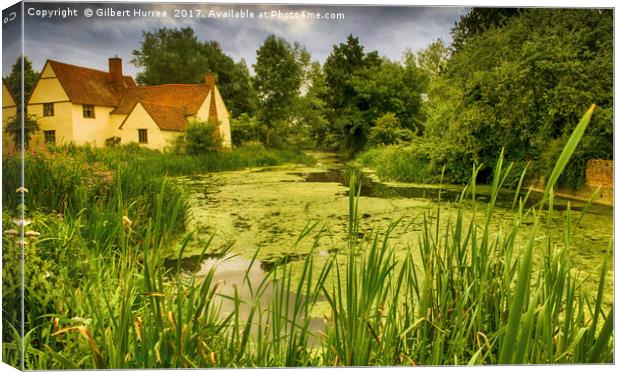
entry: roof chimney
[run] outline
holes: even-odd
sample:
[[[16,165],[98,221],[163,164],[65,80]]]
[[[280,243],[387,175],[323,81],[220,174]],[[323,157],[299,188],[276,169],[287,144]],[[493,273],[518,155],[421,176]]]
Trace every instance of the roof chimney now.
[[[124,87],[124,79],[122,69],[122,59],[116,56],[109,59],[109,72],[112,83],[116,86],[120,87]]]
[[[215,86],[215,75],[211,72],[207,72],[205,75],[205,85],[212,87]]]

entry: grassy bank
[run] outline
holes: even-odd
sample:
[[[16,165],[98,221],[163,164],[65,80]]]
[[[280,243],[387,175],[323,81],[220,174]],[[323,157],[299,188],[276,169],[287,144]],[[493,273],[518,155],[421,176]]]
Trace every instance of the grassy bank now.
[[[348,245],[331,254],[326,262],[317,267],[314,255],[307,255],[299,272],[292,273],[289,265],[277,266],[253,292],[260,293],[271,289],[275,294],[266,308],[253,301],[247,316],[240,316],[241,299],[233,296],[237,310],[229,314],[220,314],[215,301],[219,284],[213,281],[213,271],[205,277],[165,271],[163,250],[178,241],[189,242],[191,235],[182,236],[183,200],[161,177],[148,186],[136,180],[142,167],[118,167],[106,193],[88,200],[87,210],[67,205],[64,215],[38,212],[51,207],[39,196],[40,206],[32,210],[29,197],[43,190],[29,190],[25,197],[31,222],[25,250],[27,284],[26,369],[82,368],[223,367],[288,366],[555,363],[613,362],[613,309],[603,306],[606,265],[601,268],[598,293],[585,293],[567,255],[576,223],[566,212],[563,240],[555,241],[546,233],[553,213],[553,186],[580,138],[578,130],[552,172],[544,203],[525,209],[526,201],[517,190],[514,207],[517,212],[508,230],[496,231],[490,226],[499,190],[514,171],[499,158],[493,178],[491,196],[485,208],[474,212],[485,216],[480,223],[469,214],[476,191],[476,169],[459,202],[449,204],[458,213],[445,215],[442,201],[424,215],[423,238],[399,259],[390,242],[390,232],[400,221],[394,221],[386,231],[377,232],[374,239],[359,239],[358,199],[353,191],[349,195]],[[329,303],[322,332],[310,332],[310,315],[321,298]],[[6,362],[18,364],[19,334],[8,334],[2,349]],[[17,258],[19,240],[7,233],[2,236],[9,260]],[[524,246],[518,245],[526,216],[534,217],[534,232],[528,231]],[[67,199],[66,203],[85,203],[86,189]],[[545,240],[543,252],[534,252],[535,240]],[[300,239],[309,239],[311,226],[300,232]],[[591,111],[577,128],[585,130]],[[413,250],[420,252],[421,260],[413,260]],[[444,219],[450,220],[445,228],[438,228]],[[358,190],[354,177],[350,190]],[[55,182],[47,181],[41,185],[52,187]],[[100,208],[99,213],[87,211]]]
[[[268,149],[258,144],[238,147],[231,151],[215,152],[197,156],[165,153],[130,145],[116,148],[97,148],[69,146],[39,150],[26,154],[24,165],[26,169],[24,183],[29,192],[27,206],[34,210],[55,210],[60,211],[67,206],[78,206],[78,210],[98,200],[107,200],[114,199],[114,183],[119,181],[127,199],[157,193],[161,179],[166,176],[189,175],[275,165],[286,163],[312,163],[314,159],[298,151],[290,150]],[[3,191],[5,198],[5,207],[15,211],[20,199],[15,197],[15,190],[21,186],[21,166],[18,154],[4,154],[3,159],[3,170],[4,174]]]
[[[407,144],[384,146],[370,148],[360,154],[354,159],[354,163],[358,166],[370,168],[383,180],[390,181],[424,183],[438,183],[442,181],[447,183],[462,184],[467,183],[471,176],[471,164],[464,166],[465,162],[470,156],[464,153],[456,146],[447,147],[443,144],[438,143],[432,144],[419,139]],[[490,175],[485,175],[484,182]]]
[[[82,305],[69,302],[71,296],[85,281],[90,284],[94,273],[115,269],[119,263],[116,259],[126,260],[135,253],[130,249],[147,244],[162,251],[178,245],[178,240],[185,232],[185,199],[179,191],[164,179],[169,176],[184,175],[274,165],[290,162],[312,163],[312,159],[301,152],[267,149],[259,145],[238,147],[232,151],[195,156],[166,154],[133,146],[125,146],[117,148],[64,147],[36,150],[24,155],[25,215],[26,220],[25,273],[26,280],[25,297],[26,326],[38,346],[46,333],[41,327],[50,320],[49,313],[72,317]],[[3,341],[16,341],[12,329],[20,330],[17,322],[21,305],[19,282],[21,273],[18,235],[21,227],[18,218],[20,214],[20,193],[15,191],[21,186],[21,161],[19,153],[5,153],[3,157],[3,227]],[[7,350],[5,356],[15,361],[16,354]],[[134,263],[139,266],[140,258]]]

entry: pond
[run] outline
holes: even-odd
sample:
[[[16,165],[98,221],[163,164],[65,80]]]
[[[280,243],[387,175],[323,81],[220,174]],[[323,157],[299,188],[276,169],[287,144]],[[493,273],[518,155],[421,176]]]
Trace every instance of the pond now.
[[[287,265],[294,271],[308,254],[313,254],[318,268],[331,254],[339,254],[346,245],[349,219],[349,179],[351,174],[360,171],[348,167],[332,154],[311,153],[318,160],[314,166],[293,165],[225,172],[179,178],[178,182],[190,192],[190,214],[189,229],[197,231],[197,241],[188,248],[183,266],[185,270],[204,274],[206,268],[215,267],[218,276],[241,287],[244,270],[255,255],[257,260],[252,268],[252,280],[259,283],[273,267]],[[381,182],[370,172],[361,172],[361,184],[358,212],[360,220],[360,238],[370,240],[375,233],[381,234],[392,221],[401,220],[388,239],[398,252],[412,251],[415,255],[425,212],[435,211],[440,188],[442,213],[452,216],[455,212],[451,205],[461,194],[462,187]],[[595,205],[587,210],[575,232],[570,254],[588,292],[595,293],[600,265],[608,249],[613,233],[613,208]],[[562,241],[564,215],[569,205],[575,221],[579,218],[586,203],[556,198],[552,236],[558,243]],[[492,223],[494,231],[498,232],[514,218],[516,212],[512,209],[513,191],[505,190],[500,193]],[[227,251],[228,258],[235,256],[234,265],[211,256],[201,263],[190,257],[199,253],[211,237],[209,252]],[[477,200],[470,205],[482,216],[489,197],[489,186],[479,185]],[[606,301],[610,305],[613,300],[613,268],[609,267],[608,278]],[[532,221],[526,221],[524,231],[526,237]],[[532,194],[531,203],[536,202],[538,196]],[[302,240],[300,236],[304,231],[309,231]],[[315,316],[321,317],[321,306]]]

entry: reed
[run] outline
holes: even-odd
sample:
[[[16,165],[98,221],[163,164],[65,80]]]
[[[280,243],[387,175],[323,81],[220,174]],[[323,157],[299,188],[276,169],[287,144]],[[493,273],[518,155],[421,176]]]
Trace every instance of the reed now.
[[[225,315],[218,304],[221,299],[213,269],[202,278],[179,269],[171,271],[164,266],[164,255],[175,244],[180,258],[193,236],[181,232],[184,205],[183,197],[163,179],[154,186],[130,185],[138,168],[118,168],[116,182],[107,198],[96,199],[86,210],[76,207],[93,201],[78,191],[62,219],[44,214],[34,219],[31,226],[42,234],[25,247],[39,262],[54,261],[56,270],[44,265],[27,268],[28,273],[38,275],[49,268],[53,289],[41,295],[35,287],[26,288],[28,301],[25,365],[27,369],[248,367],[265,366],[342,366],[603,363],[613,363],[613,307],[605,307],[607,259],[601,269],[597,294],[586,293],[568,255],[577,223],[569,208],[564,214],[563,239],[555,242],[549,232],[554,214],[554,183],[565,167],[590,120],[592,107],[578,124],[552,174],[542,202],[526,208],[529,194],[517,189],[513,200],[514,216],[505,229],[492,228],[496,197],[514,171],[500,155],[494,170],[490,199],[482,209],[476,201],[476,172],[481,168],[473,168],[471,179],[456,202],[446,203],[439,196],[434,209],[426,212],[419,242],[403,252],[395,250],[389,235],[403,221],[393,221],[385,230],[376,230],[369,241],[358,239],[360,220],[357,215],[360,187],[352,176],[349,198],[349,241],[319,266],[311,252],[295,276],[290,265],[276,266],[257,287],[251,287],[252,299],[242,299],[238,293],[223,299],[232,302],[235,310]],[[6,363],[18,364],[20,336],[15,325],[2,348]],[[317,331],[309,326],[325,301],[324,329]],[[299,240],[310,239],[310,232],[322,229],[317,223],[309,225],[300,233]],[[268,289],[274,294],[266,307],[260,300]],[[204,242],[202,256],[209,250],[209,242]],[[254,255],[245,277],[257,260]],[[16,245],[6,235],[3,243]],[[535,228],[523,228],[531,220]],[[250,308],[244,317],[240,307]]]

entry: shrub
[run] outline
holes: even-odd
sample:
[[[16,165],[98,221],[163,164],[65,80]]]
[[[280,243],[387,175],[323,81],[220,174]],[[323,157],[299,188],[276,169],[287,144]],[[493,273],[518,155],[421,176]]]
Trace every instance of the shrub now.
[[[388,112],[376,120],[373,127],[369,130],[369,142],[374,145],[389,145],[399,143],[411,139],[414,133],[410,130],[402,128],[400,120],[394,113]]]
[[[112,136],[114,137],[110,137],[105,140],[105,146],[108,147],[115,147],[119,146],[121,142],[121,138],[116,136]]]
[[[443,182],[463,184],[468,182],[471,177],[472,165],[476,162],[471,160],[476,158],[467,148],[445,141],[430,141],[425,143],[425,149],[428,155],[429,163],[428,167],[437,180],[441,177],[443,171]],[[480,174],[477,180],[480,181]]]
[[[381,179],[408,182],[433,182],[433,176],[428,164],[430,163],[427,152],[424,148],[416,146],[388,146],[368,150],[358,157],[358,161],[364,166],[373,168]]]
[[[222,138],[219,132],[219,123],[215,123],[211,121],[206,121],[191,120],[187,123],[184,135],[177,137],[175,144],[176,151],[188,154],[196,155],[215,152],[221,148]]]
[[[264,136],[260,124],[257,118],[244,113],[239,116],[239,117],[231,119],[230,123],[231,125],[231,135],[233,140],[233,144],[237,146],[241,145],[247,142],[260,141]]]

